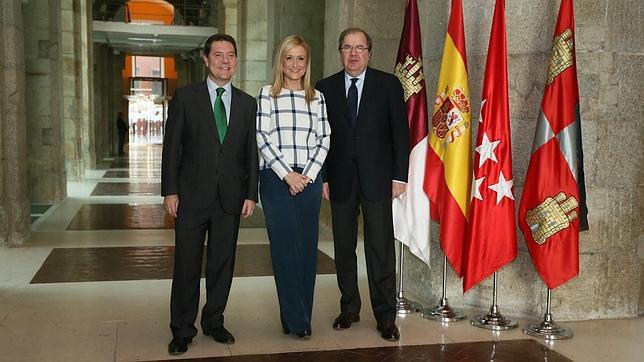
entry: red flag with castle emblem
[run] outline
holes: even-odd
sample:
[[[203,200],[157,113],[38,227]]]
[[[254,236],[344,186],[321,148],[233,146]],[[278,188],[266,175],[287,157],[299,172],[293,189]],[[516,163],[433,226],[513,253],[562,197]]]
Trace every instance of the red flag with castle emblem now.
[[[429,199],[423,189],[427,148],[428,120],[425,83],[423,71],[422,48],[420,25],[416,0],[407,0],[404,24],[400,42],[396,66],[394,73],[399,79],[404,90],[404,97],[407,110],[410,140],[409,172],[407,185],[405,193],[398,198],[393,199],[392,204],[395,237],[409,247],[411,252],[429,265]]]
[[[515,218],[515,206],[513,192],[512,156],[508,92],[506,38],[504,9],[505,0],[496,0],[484,78],[481,107],[474,158],[474,177],[472,185],[472,197],[464,257],[464,271],[463,288],[465,292],[499,269],[513,260],[517,254]]]
[[[546,83],[533,144],[532,154],[520,203],[518,221],[537,271],[549,289],[553,289],[577,275],[579,271],[579,231],[588,229],[583,163],[575,48],[573,0],[562,0],[557,21],[549,63]]]

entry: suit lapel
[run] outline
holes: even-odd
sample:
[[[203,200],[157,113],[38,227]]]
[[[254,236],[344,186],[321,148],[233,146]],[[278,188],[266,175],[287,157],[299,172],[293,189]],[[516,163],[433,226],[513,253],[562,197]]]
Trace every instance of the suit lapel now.
[[[341,72],[335,74],[334,85],[337,91],[337,95],[340,99],[339,103],[341,106],[341,113],[347,126],[351,127],[349,120],[348,113],[348,107],[346,95],[345,82],[345,78],[344,71],[339,71]]]
[[[213,107],[211,102],[207,85],[205,81],[200,84],[197,94],[198,104],[200,111],[199,113],[204,115],[203,120],[206,124],[206,127],[210,132],[218,144],[219,142],[219,135],[216,126]]]
[[[368,100],[372,99],[371,94],[374,90],[373,77],[371,73],[371,69],[367,67],[366,71],[362,91],[358,108],[358,113],[356,121],[356,128],[359,123],[361,119],[365,118],[368,111]]]
[[[226,143],[236,134],[241,122],[237,119],[238,117],[240,107],[239,102],[240,99],[239,94],[240,90],[231,85],[232,94],[231,95],[231,104],[229,112],[229,121],[225,139],[224,138],[224,143]]]

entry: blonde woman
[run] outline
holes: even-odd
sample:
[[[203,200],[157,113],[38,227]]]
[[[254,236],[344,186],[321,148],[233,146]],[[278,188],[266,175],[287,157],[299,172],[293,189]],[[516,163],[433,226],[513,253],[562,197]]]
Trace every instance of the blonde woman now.
[[[273,267],[280,308],[281,321],[284,333],[293,334],[302,339],[308,339],[311,335],[311,319],[316,273],[316,263],[320,204],[322,195],[322,180],[319,174],[329,149],[330,141],[330,129],[323,95],[310,85],[310,47],[300,36],[289,36],[282,40],[275,58],[273,83],[262,88],[258,94],[257,129],[257,144],[260,155],[260,195],[270,242]]]

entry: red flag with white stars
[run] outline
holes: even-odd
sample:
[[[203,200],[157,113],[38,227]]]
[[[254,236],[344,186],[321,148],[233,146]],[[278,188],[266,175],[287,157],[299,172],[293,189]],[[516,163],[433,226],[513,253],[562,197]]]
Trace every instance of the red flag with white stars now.
[[[463,288],[465,292],[499,269],[513,260],[517,254],[517,249],[513,187],[512,156],[508,93],[506,37],[504,8],[505,0],[497,0],[494,13],[487,57],[477,138],[474,156],[474,178],[472,184],[471,202],[464,257],[464,271]]]

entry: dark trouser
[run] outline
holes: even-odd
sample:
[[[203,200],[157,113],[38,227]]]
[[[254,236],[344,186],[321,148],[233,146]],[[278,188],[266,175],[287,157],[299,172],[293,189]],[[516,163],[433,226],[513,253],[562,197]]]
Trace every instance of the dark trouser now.
[[[364,227],[364,245],[371,302],[374,315],[377,321],[394,321],[396,315],[395,292],[395,248],[394,243],[391,199],[372,201],[365,199],[360,187],[358,177],[356,173],[354,180],[351,194],[345,202],[331,202],[332,221],[337,279],[342,296],[340,301],[341,312],[351,314],[359,314],[361,303],[358,287],[357,258],[355,250],[357,243],[357,219],[360,207],[363,213]]]
[[[126,133],[125,131],[119,131],[118,134],[119,141],[118,146],[118,153],[120,154],[124,154],[124,149]]]
[[[175,227],[175,251],[174,270],[171,297],[171,321],[170,326],[174,337],[193,337],[198,333],[194,325],[198,311],[200,292],[200,281],[202,266],[202,257],[204,240],[207,234],[206,283],[206,303],[202,310],[201,321],[202,331],[207,332],[223,325],[224,319],[223,313],[226,305],[232,281],[234,265],[236,245],[240,220],[240,215],[231,215],[224,212],[217,199],[214,206],[208,209],[201,211],[182,210],[180,205]]]
[[[288,186],[285,181],[280,180],[272,170],[262,170],[260,174],[260,196],[265,215],[266,224],[271,247],[271,255],[280,308],[281,319],[283,327],[295,333],[311,328],[311,320],[316,274],[317,251],[319,224],[319,217],[321,198],[321,182],[319,178],[294,197],[290,195]]]

